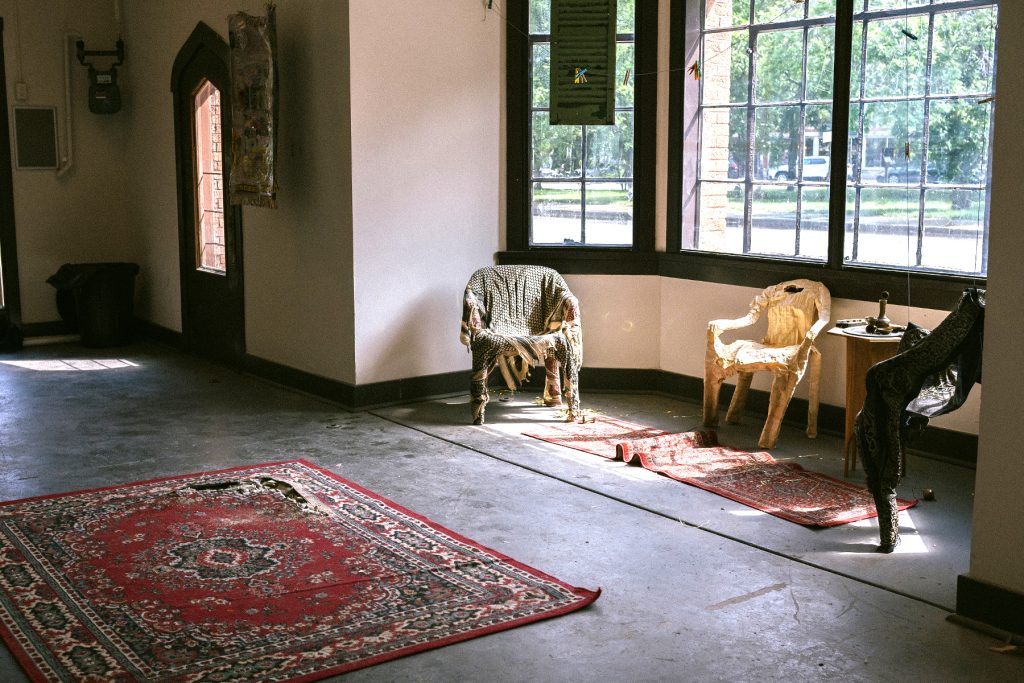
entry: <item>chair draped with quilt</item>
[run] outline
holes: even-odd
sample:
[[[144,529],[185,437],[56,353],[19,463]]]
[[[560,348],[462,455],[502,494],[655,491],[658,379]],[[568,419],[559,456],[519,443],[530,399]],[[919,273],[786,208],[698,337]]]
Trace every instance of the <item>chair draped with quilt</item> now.
[[[510,390],[516,390],[527,376],[531,366],[546,365],[544,403],[550,406],[561,405],[563,396],[568,408],[568,420],[575,420],[580,414],[578,384],[578,375],[582,362],[582,332],[578,302],[559,273],[552,269],[538,266],[503,265],[482,268],[473,273],[465,289],[460,340],[472,353],[471,395],[474,424],[483,424],[485,407],[489,399],[488,376],[497,365]]]
[[[822,283],[804,279],[798,279],[781,283],[767,288],[752,301],[747,315],[736,320],[721,319],[708,322],[704,383],[704,425],[711,427],[718,425],[718,399],[722,381],[734,374],[738,375],[736,387],[726,417],[727,423],[738,423],[744,409],[753,373],[762,370],[773,374],[768,415],[759,440],[760,448],[773,448],[777,440],[782,420],[797,384],[810,367],[807,436],[812,438],[816,436],[821,357],[814,344],[816,337],[830,321],[830,293]],[[750,327],[763,315],[767,315],[768,329],[762,341],[740,339],[727,344],[720,339],[722,332]]]
[[[899,541],[896,496],[895,490],[905,470],[905,441],[913,431],[923,429],[929,418],[953,411],[964,403],[972,386],[981,380],[981,369],[986,290],[970,288],[964,291],[956,308],[931,332],[910,322],[901,340],[896,355],[871,367],[866,374],[867,392],[863,409],[856,416],[854,430],[869,489],[874,499],[879,521],[880,551],[891,552]]]

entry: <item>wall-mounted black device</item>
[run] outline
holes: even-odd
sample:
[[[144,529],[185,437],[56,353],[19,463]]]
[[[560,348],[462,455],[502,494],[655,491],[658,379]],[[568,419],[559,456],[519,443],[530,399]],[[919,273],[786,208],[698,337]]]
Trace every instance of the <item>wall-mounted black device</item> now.
[[[84,40],[78,40],[76,44],[78,60],[83,66],[87,66],[90,81],[89,92],[89,108],[92,113],[103,114],[112,114],[118,112],[121,107],[121,96],[117,81],[117,72],[116,67],[124,63],[124,41],[118,38],[115,50],[86,50]],[[86,60],[90,57],[116,57],[116,61],[106,70],[98,70]]]

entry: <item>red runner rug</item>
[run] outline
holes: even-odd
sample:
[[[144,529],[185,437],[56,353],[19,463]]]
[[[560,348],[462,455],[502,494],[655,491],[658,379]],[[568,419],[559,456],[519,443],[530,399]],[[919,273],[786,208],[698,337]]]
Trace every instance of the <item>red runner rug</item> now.
[[[592,603],[600,593],[571,586],[450,531],[363,488],[302,460],[204,473],[0,504],[0,635],[33,680],[286,681],[313,680],[573,611]]]
[[[792,522],[812,527],[831,527],[877,516],[873,500],[866,488],[822,474],[808,471],[798,464],[778,462],[767,452],[749,452],[718,444],[715,431],[667,433],[615,419],[598,416],[593,423],[565,423],[558,425],[567,438],[560,440],[549,429],[547,438],[529,432],[524,434],[608,457],[619,458],[628,463],[636,462],[647,469],[695,486]],[[639,434],[645,430],[659,432],[650,436],[617,440],[611,434]],[[901,500],[897,502],[900,510],[916,505],[917,500]],[[606,455],[613,449],[614,455]]]
[[[579,450],[610,459],[617,459],[616,444],[666,434],[663,430],[644,426],[605,416],[595,416],[592,420],[585,423],[565,422],[544,423],[534,427],[524,435]]]

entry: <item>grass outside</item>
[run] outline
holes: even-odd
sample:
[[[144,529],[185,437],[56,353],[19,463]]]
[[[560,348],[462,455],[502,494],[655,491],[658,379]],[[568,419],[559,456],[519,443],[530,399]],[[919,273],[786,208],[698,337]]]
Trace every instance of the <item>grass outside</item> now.
[[[570,189],[535,188],[533,193],[534,201],[549,204],[556,204],[579,205],[581,200],[581,194],[578,190]],[[587,205],[621,205],[629,208],[631,202],[626,191],[621,189],[608,190],[587,188]]]
[[[929,220],[943,220],[951,222],[978,222],[984,207],[980,190],[962,190],[942,189],[926,191],[926,211]],[[909,214],[916,216],[919,209],[919,187],[904,188],[865,188],[861,194],[860,209],[861,215],[879,218],[903,218]],[[756,201],[760,204],[780,204],[780,211],[792,212],[796,205],[795,194],[792,188],[780,187],[762,187],[757,190]],[[802,210],[807,213],[827,214],[829,208],[825,190],[812,190],[804,195]],[[742,188],[735,188],[728,193],[729,200],[743,202]],[[847,211],[852,213],[853,207],[852,202],[847,202]],[[954,200],[958,200],[960,206],[954,205]],[[808,195],[817,195],[812,199]]]
[[[952,222],[977,222],[983,209],[981,191],[942,189],[926,191],[928,219],[935,220],[942,219]],[[902,218],[908,214],[917,215],[919,196],[917,187],[905,188],[866,188],[862,193],[860,209],[862,215],[877,217]],[[780,211],[792,212],[795,206],[795,195],[792,188],[782,187],[759,187],[756,200],[761,207],[765,204],[778,204]],[[541,188],[534,188],[534,202],[548,204],[579,205],[581,192],[574,189]],[[632,204],[626,191],[621,189],[587,189],[587,205],[600,205],[628,207]],[[829,211],[825,190],[812,190],[805,195],[802,205],[804,212],[825,214]],[[743,202],[742,189],[737,187],[727,194],[731,202]],[[970,200],[964,205],[954,207],[954,199],[959,198],[962,205],[965,197]],[[822,199],[808,197],[813,194]]]

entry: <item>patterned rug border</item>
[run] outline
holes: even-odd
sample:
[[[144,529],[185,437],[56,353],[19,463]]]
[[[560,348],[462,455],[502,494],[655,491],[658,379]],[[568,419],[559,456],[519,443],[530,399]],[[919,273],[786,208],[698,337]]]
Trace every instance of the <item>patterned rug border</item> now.
[[[545,429],[556,432],[573,423],[563,422],[553,422],[532,426],[532,431],[521,432],[522,435],[575,450],[587,453],[611,460],[619,459],[615,452],[615,443],[608,441],[601,442],[608,444],[612,453],[606,454],[600,450],[579,445],[571,445],[565,442],[565,438],[561,437],[556,433],[548,434],[542,433]],[[647,438],[669,434],[669,432],[653,427],[649,427],[618,418],[614,418],[602,415],[596,415],[587,422],[615,425],[613,426],[637,427],[636,431],[645,431],[649,433]]]
[[[280,460],[250,465],[244,465],[211,470],[205,470],[177,475],[173,475],[104,486],[71,490],[49,494],[44,494],[18,499],[0,501],[0,507],[83,494],[88,494],[121,488],[154,484],[163,482],[200,476],[215,475],[263,467],[274,467],[291,464],[301,464],[305,465],[348,483],[352,483],[330,472],[303,459]]]
[[[699,478],[676,477],[664,470],[647,466],[647,453],[638,453],[638,457],[645,468],[670,478],[693,486],[774,516],[810,528],[830,528],[877,517],[877,512],[851,513],[846,516],[837,518],[827,523],[811,522],[805,517],[777,508],[768,510],[765,505],[740,494],[704,481]],[[776,461],[781,465],[810,479],[824,480],[831,484],[853,491],[864,492],[864,488],[852,483],[809,470],[797,463]],[[920,502],[916,499],[897,499],[898,509],[903,510],[916,506]]]
[[[609,456],[599,448],[582,446],[572,443],[571,438],[560,438],[557,432],[569,428],[570,423],[559,423],[544,425],[552,434],[534,431],[523,431],[522,435],[612,460],[621,460],[627,464],[636,463],[650,471],[715,494],[784,520],[814,529],[830,528],[877,517],[877,513],[869,510],[864,512],[852,511],[845,516],[839,517],[824,523],[766,504],[737,492],[708,482],[702,478],[675,476],[667,469],[654,464],[645,448],[634,449],[633,445],[640,442],[657,441],[659,437],[670,437],[688,435],[702,447],[733,448],[718,443],[716,431],[712,430],[694,430],[687,432],[673,433],[621,419],[598,415],[593,421],[637,432],[648,431],[652,436],[636,440],[624,439],[613,442],[609,440],[605,441],[615,453]],[[808,478],[823,481],[831,485],[860,493],[868,493],[865,487],[825,474],[812,471],[795,462],[777,461],[768,452],[763,453],[772,461]],[[902,511],[918,505],[918,499],[897,499],[898,509]],[[759,453],[733,449],[753,455]]]
[[[299,465],[315,471],[430,527],[434,530],[542,579],[556,584],[578,597],[577,601],[540,614],[530,615],[498,624],[483,627],[420,644],[412,645],[380,655],[287,679],[287,683],[302,683],[339,675],[430,650],[466,641],[572,613],[591,605],[603,593],[600,587],[593,590],[577,587],[448,528],[328,469],[300,458],[194,472],[106,486],[75,490],[0,502],[0,508],[43,500],[59,498],[195,478],[291,465]],[[10,628],[5,619],[0,619],[0,636],[11,654],[31,680],[46,683],[47,679],[37,667],[30,654],[20,643],[19,635]]]

